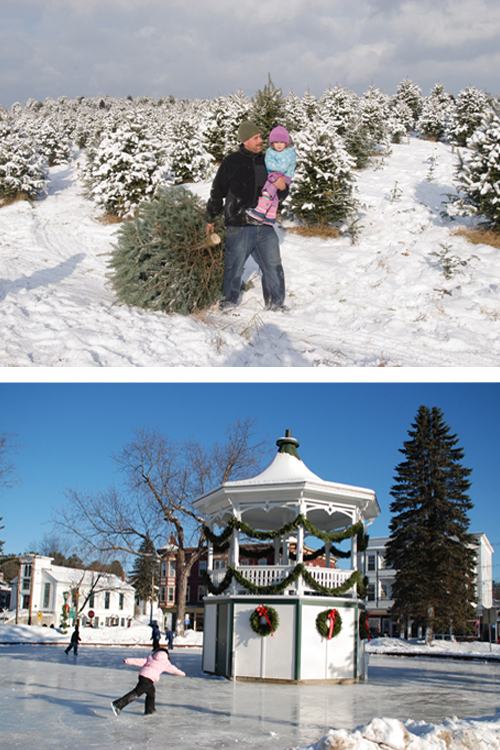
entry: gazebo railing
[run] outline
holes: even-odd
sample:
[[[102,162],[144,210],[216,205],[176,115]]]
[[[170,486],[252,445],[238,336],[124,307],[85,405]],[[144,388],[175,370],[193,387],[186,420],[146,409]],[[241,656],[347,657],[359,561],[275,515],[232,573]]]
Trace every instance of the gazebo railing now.
[[[274,585],[279,583],[290,575],[294,569],[295,565],[283,566],[245,566],[237,566],[238,572],[253,585],[260,586]],[[351,576],[353,571],[334,568],[324,568],[313,566],[306,566],[308,572],[318,584],[327,588],[336,588],[344,584],[347,579]],[[214,585],[219,585],[226,574],[227,569],[217,569],[209,572]],[[304,593],[316,593],[313,588],[308,585],[305,580],[301,579],[301,588]],[[299,581],[290,585],[286,591],[298,589]],[[238,585],[238,593],[252,593],[247,590]],[[351,592],[347,592],[346,596],[352,596]]]

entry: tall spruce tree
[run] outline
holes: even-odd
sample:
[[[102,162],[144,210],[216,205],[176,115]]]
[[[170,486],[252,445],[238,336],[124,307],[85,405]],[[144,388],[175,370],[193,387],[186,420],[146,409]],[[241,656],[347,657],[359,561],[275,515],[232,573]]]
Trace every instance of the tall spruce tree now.
[[[425,627],[427,643],[432,641],[434,629],[466,633],[475,614],[474,568],[475,564],[474,537],[468,532],[469,522],[467,512],[474,506],[468,495],[470,470],[462,466],[464,451],[457,446],[458,440],[450,431],[439,408],[421,405],[414,423],[408,433],[410,438],[400,451],[406,459],[396,467],[395,483],[391,490],[393,501],[390,507],[393,517],[390,524],[391,533],[386,552],[386,562],[396,570],[393,592],[392,614]]]
[[[159,565],[155,546],[148,533],[139,548],[139,554],[135,560],[131,575],[131,582],[135,589],[137,598],[145,603],[150,601],[152,596],[152,590],[157,588],[159,580]]]

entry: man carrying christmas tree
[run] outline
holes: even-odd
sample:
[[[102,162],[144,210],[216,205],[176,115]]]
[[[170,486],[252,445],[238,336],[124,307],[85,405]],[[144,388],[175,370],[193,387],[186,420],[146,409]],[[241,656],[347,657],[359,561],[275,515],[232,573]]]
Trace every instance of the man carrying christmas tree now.
[[[239,126],[238,133],[241,143],[239,150],[225,157],[221,163],[214,180],[206,209],[207,233],[214,233],[214,220],[224,206],[227,235],[225,249],[225,265],[223,285],[223,297],[219,307],[226,309],[238,304],[241,290],[241,279],[246,261],[251,254],[260,267],[264,300],[266,309],[277,311],[287,309],[284,304],[285,294],[284,274],[280,255],[278,237],[272,225],[261,223],[253,224],[245,210],[255,207],[267,178],[267,172],[262,151],[263,140],[259,129],[253,122],[245,121]],[[287,186],[284,177],[275,182],[280,200],[287,195]]]

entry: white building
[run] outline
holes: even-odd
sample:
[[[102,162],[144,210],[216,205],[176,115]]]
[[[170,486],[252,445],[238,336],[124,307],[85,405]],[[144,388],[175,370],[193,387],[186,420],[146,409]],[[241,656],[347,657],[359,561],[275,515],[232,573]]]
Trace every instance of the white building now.
[[[38,555],[25,555],[20,558],[19,574],[12,582],[12,593],[10,606],[11,620],[22,624],[60,626],[64,607],[67,613],[69,627],[77,618],[82,626],[91,625],[95,627],[119,625],[125,626],[131,623],[134,615],[134,603],[135,591],[133,587],[115,575],[88,570],[52,565],[52,558]]]
[[[370,538],[366,554],[366,574],[369,580],[367,605],[370,618],[370,628],[375,632],[385,635],[394,636],[399,635],[399,629],[397,623],[389,616],[388,612],[394,602],[392,598],[392,588],[395,577],[395,569],[386,566],[385,559],[385,550],[389,537]],[[482,533],[473,534],[477,541],[476,574],[476,588],[478,616],[482,615],[483,610],[490,609],[493,605],[492,557],[494,550],[486,534]]]

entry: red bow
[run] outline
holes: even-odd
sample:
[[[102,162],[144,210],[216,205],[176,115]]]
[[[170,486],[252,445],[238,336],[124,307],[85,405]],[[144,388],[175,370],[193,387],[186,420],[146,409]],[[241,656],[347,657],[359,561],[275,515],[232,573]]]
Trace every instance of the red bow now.
[[[258,605],[256,609],[256,611],[259,617],[264,617],[271,629],[271,636],[273,636],[273,627],[271,622],[268,616],[268,612],[266,608],[262,605]]]
[[[335,609],[328,611],[327,619],[329,626],[328,637],[327,635],[328,640],[332,638],[333,631],[335,623],[336,618],[339,613],[336,609]]]
[[[370,642],[371,638],[371,636],[369,627],[368,622],[369,618],[369,614],[370,613],[366,612],[366,618],[365,625],[367,632],[367,641]]]

